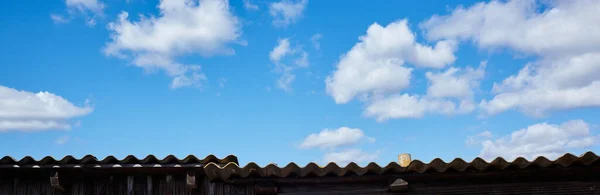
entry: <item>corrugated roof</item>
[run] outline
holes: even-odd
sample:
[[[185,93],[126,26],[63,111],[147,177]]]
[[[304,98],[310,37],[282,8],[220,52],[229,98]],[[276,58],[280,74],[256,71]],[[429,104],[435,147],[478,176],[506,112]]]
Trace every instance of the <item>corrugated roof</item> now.
[[[153,155],[149,155],[142,159],[140,159],[132,155],[130,155],[120,160],[113,156],[108,156],[101,160],[91,155],[87,155],[82,158],[78,159],[72,156],[66,156],[59,160],[52,158],[54,157],[47,156],[39,160],[37,160],[29,156],[23,158],[19,160],[17,160],[9,156],[6,156],[0,159],[0,165],[15,165],[19,166],[28,165],[55,165],[98,164],[102,165],[103,164],[206,164],[210,163],[217,164],[238,163],[237,156],[229,155],[221,159],[213,155],[209,155],[201,160],[193,155],[189,155],[181,160],[173,155],[166,156],[164,159],[158,159]]]
[[[140,159],[131,155],[119,160],[113,156],[109,156],[101,160],[91,155],[87,155],[80,159],[70,156],[57,160],[49,156],[38,160],[31,157],[25,157],[19,160],[6,156],[0,159],[0,168],[41,167],[60,168],[69,166],[82,167],[89,165],[96,167],[124,167],[120,165],[134,165],[131,167],[183,167],[187,165],[204,169],[207,177],[211,180],[227,180],[231,178],[251,178],[255,177],[268,178],[311,177],[362,175],[377,175],[394,174],[440,172],[491,171],[536,168],[580,166],[595,166],[600,165],[600,158],[592,152],[588,152],[578,157],[568,153],[552,161],[544,157],[539,157],[532,161],[528,161],[524,158],[518,158],[511,162],[498,157],[489,163],[480,158],[475,158],[470,162],[457,158],[448,163],[438,158],[427,163],[417,160],[412,161],[407,167],[403,167],[394,161],[383,167],[375,163],[369,163],[366,167],[361,167],[355,163],[351,163],[343,168],[334,163],[330,163],[323,167],[311,162],[302,168],[293,162],[281,168],[272,164],[262,167],[254,163],[250,163],[245,166],[240,167],[236,156],[230,155],[220,159],[212,154],[203,159],[190,155],[183,159],[170,155],[160,160],[153,155]]]
[[[518,158],[511,162],[508,162],[502,158],[497,158],[490,162],[487,162],[480,158],[476,158],[469,163],[460,158],[457,158],[448,163],[438,158],[435,159],[428,163],[424,163],[418,160],[414,160],[406,167],[401,167],[398,163],[394,162],[390,163],[386,166],[382,167],[375,163],[371,163],[364,167],[360,167],[355,163],[351,163],[344,167],[341,167],[334,163],[330,163],[323,168],[314,163],[310,163],[304,167],[299,167],[296,163],[291,163],[284,167],[279,167],[272,164],[262,168],[255,163],[250,163],[244,167],[240,167],[235,163],[229,163],[223,166],[215,163],[209,163],[204,167],[207,177],[212,180],[227,180],[231,178],[268,177],[274,178],[301,177],[347,176],[348,175],[378,175],[389,174],[412,173],[441,172],[453,171],[457,172],[472,171],[492,171],[512,169],[544,168],[553,167],[588,166],[600,164],[600,158],[592,152],[588,152],[578,157],[568,153],[557,159],[552,161],[544,157],[539,157],[532,161],[529,161],[524,158]]]

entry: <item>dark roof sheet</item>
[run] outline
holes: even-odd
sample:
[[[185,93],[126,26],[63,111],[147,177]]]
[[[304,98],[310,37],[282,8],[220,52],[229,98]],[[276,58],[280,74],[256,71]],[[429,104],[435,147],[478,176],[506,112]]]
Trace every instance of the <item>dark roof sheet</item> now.
[[[0,165],[54,165],[87,164],[206,164],[210,163],[217,164],[238,163],[237,156],[229,155],[221,159],[213,155],[209,155],[202,159],[200,159],[192,155],[188,155],[186,158],[180,159],[172,155],[167,156],[162,159],[158,159],[153,155],[149,155],[142,159],[140,159],[132,155],[130,155],[122,159],[118,159],[113,156],[108,156],[101,160],[91,155],[87,155],[80,159],[74,157],[69,155],[58,160],[53,158],[54,157],[47,156],[39,160],[37,160],[29,156],[27,156],[19,160],[17,160],[9,156],[6,156],[0,159]]]
[[[233,178],[267,177],[276,178],[299,177],[321,177],[328,176],[367,175],[369,174],[376,175],[410,173],[443,172],[452,171],[460,172],[472,170],[473,171],[488,171],[514,169],[557,167],[584,166],[596,165],[600,164],[600,158],[592,152],[588,152],[578,157],[568,153],[557,159],[552,161],[544,157],[539,157],[532,161],[529,161],[524,158],[518,158],[511,162],[508,162],[502,158],[497,158],[490,162],[487,162],[480,158],[476,158],[469,163],[460,158],[457,158],[448,163],[438,158],[435,159],[428,163],[424,163],[418,160],[414,160],[407,167],[403,167],[394,162],[390,163],[386,166],[382,167],[375,163],[371,163],[364,167],[360,167],[355,163],[351,163],[344,167],[341,167],[334,163],[329,163],[324,168],[314,163],[310,163],[304,167],[299,167],[296,163],[291,163],[284,167],[280,167],[270,164],[265,167],[261,167],[254,163],[250,163],[244,167],[240,167],[235,163],[229,163],[223,166],[213,163],[207,164],[204,169],[208,178],[212,180],[225,180]]]
[[[558,167],[585,166],[600,165],[600,157],[592,152],[588,152],[578,157],[568,153],[554,160],[550,160],[544,157],[539,157],[532,161],[520,157],[511,162],[498,157],[489,163],[480,158],[475,158],[470,162],[457,158],[447,163],[437,158],[428,163],[424,163],[418,160],[413,160],[407,167],[403,167],[394,161],[383,167],[375,163],[369,163],[366,167],[361,167],[355,163],[351,163],[343,168],[334,163],[330,163],[323,167],[311,162],[302,168],[293,162],[281,168],[272,164],[262,167],[254,163],[250,163],[245,166],[240,167],[236,156],[230,155],[220,159],[212,154],[203,159],[190,155],[185,158],[180,159],[172,155],[159,159],[152,155],[147,156],[141,159],[131,155],[119,160],[113,156],[109,156],[101,160],[91,155],[87,155],[80,159],[71,156],[67,156],[59,160],[49,157],[45,157],[39,160],[29,157],[25,157],[19,160],[6,156],[0,159],[0,167],[15,167],[42,166],[46,167],[56,165],[92,165],[105,165],[126,164],[135,165],[139,164],[154,165],[176,164],[181,165],[189,164],[202,167],[210,180],[227,180],[231,178],[252,178],[257,177],[268,178],[313,177],[359,175],[378,175],[412,173],[442,172],[491,171],[535,168]]]

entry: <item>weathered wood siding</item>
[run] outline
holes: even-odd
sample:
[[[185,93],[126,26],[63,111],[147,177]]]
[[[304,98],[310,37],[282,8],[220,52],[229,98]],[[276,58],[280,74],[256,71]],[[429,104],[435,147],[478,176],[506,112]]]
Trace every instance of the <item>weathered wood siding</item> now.
[[[197,177],[197,188],[193,189],[186,186],[185,176],[173,176],[171,181],[167,183],[166,175],[151,175],[151,179],[149,183],[147,175],[138,175],[133,178],[132,186],[128,186],[127,176],[89,177],[70,177],[61,178],[61,186],[65,188],[65,191],[57,190],[51,186],[49,177],[43,177],[35,178],[31,177],[16,179],[4,179],[0,180],[0,195],[222,195],[226,194],[237,195],[254,195],[254,189],[252,185],[239,185],[227,184],[219,182],[213,183],[201,177]]]
[[[412,195],[441,194],[454,194],[458,195],[469,194],[475,195],[482,194],[507,195],[512,194],[525,194],[556,195],[560,194],[567,195],[593,195],[600,194],[600,182],[534,182],[532,183],[502,183],[472,184],[466,183],[449,185],[440,183],[439,184],[419,185],[418,184],[410,187],[409,191],[396,193],[390,192],[387,188],[380,185],[374,184],[351,185],[351,186],[340,184],[334,185],[330,184],[324,185],[309,185],[293,186],[289,185],[283,186],[279,186],[279,194],[284,195],[391,195],[395,194]]]
[[[183,177],[174,177],[170,183],[166,182],[165,176],[155,175],[152,180],[151,186],[148,185],[147,178],[139,176],[134,179],[133,185],[128,189],[127,177],[113,177],[112,181],[108,178],[92,178],[80,180],[75,180],[65,185],[66,191],[62,192],[55,189],[50,185],[49,179],[7,180],[0,180],[0,195],[253,195],[255,190],[253,185],[236,185],[219,182],[213,183],[203,179],[198,181],[198,187],[194,189],[187,188]],[[387,186],[375,183],[354,184],[350,185],[338,184],[310,184],[296,185],[292,184],[278,185],[278,194],[289,195],[338,195],[403,194],[600,194],[600,182],[545,182],[521,183],[455,184],[450,185],[441,183],[424,185],[420,184],[411,186],[409,192],[399,193],[389,192]]]
[[[582,194],[600,194],[600,169],[593,167],[591,168],[561,168],[542,170],[507,170],[491,172],[456,172],[409,174],[392,175],[388,174],[382,175],[375,174],[356,176],[293,177],[283,178],[265,177],[233,178],[224,182],[211,182],[206,178],[207,174],[200,169],[190,171],[185,169],[157,170],[152,169],[141,171],[137,169],[130,171],[123,169],[69,169],[28,169],[24,171],[13,169],[0,170],[0,195],[249,195],[272,194],[295,195],[341,195],[442,194]],[[405,191],[391,192],[390,185],[400,178],[408,183]],[[59,184],[66,190],[60,191],[51,185],[50,178],[55,175],[58,170]],[[195,185],[187,185],[187,175],[195,175]]]

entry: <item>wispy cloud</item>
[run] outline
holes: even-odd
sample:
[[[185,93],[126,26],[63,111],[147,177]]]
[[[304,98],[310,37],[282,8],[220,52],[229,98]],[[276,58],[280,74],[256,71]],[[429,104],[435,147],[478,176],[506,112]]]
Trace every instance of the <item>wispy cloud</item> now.
[[[70,140],[70,136],[66,135],[61,137],[60,137],[55,140],[55,143],[58,145],[63,145],[69,141]]]
[[[243,0],[244,6],[247,10],[253,10],[251,11],[259,10],[259,6],[255,4],[254,4],[249,0]]]
[[[303,13],[308,2],[308,0],[280,0],[282,1],[271,3],[268,11],[273,18],[273,25],[280,27],[284,27],[294,23],[302,17]]]
[[[50,14],[50,17],[55,24],[61,24],[68,23],[69,21],[69,19],[68,19],[63,16],[55,14]]]
[[[296,75],[292,72],[297,68],[305,68],[309,66],[308,57],[308,53],[302,50],[301,46],[299,46],[292,48],[291,44],[288,38],[279,39],[277,44],[269,54],[269,57],[271,61],[275,66],[274,72],[280,74],[280,78],[276,82],[278,88],[288,92],[292,90],[291,84],[295,79]],[[285,58],[295,58],[292,63],[294,64],[285,63]]]
[[[319,51],[321,47],[320,45],[320,41],[323,37],[323,35],[319,33],[317,33],[312,36],[310,40],[312,44],[315,49],[315,50]]]

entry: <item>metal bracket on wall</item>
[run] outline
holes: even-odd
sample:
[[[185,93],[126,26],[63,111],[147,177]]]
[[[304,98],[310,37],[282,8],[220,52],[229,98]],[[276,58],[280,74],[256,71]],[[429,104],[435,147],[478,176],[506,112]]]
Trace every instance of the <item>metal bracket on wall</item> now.
[[[50,178],[50,183],[53,188],[60,191],[65,191],[65,188],[60,185],[59,181],[58,172],[57,172],[52,176]]]
[[[408,182],[402,179],[396,179],[389,187],[391,192],[404,192],[408,191]]]
[[[195,172],[191,171],[189,171],[188,173],[187,171],[186,178],[186,186],[191,189],[195,189],[197,188],[196,181]]]
[[[270,183],[256,183],[255,186],[255,194],[258,195],[269,195],[278,194],[278,188],[274,183]]]
[[[169,184],[171,183],[172,179],[172,175],[166,175],[166,183]]]

